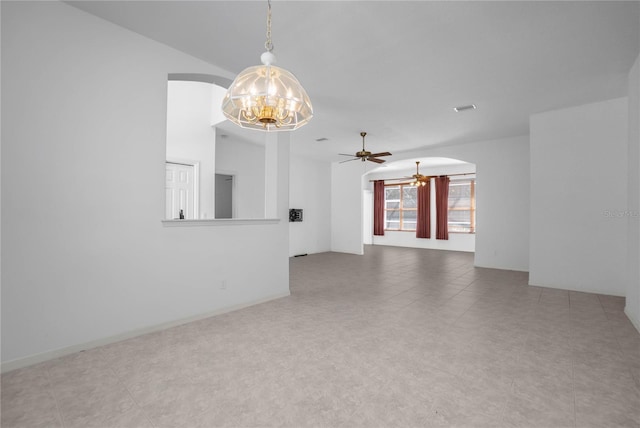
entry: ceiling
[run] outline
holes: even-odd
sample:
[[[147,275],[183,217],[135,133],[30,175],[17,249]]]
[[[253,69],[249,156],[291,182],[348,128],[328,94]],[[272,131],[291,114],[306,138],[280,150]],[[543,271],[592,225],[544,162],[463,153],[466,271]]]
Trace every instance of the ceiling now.
[[[427,146],[453,144],[528,134],[530,114],[626,95],[627,75],[638,53],[640,42],[640,1],[613,2],[519,1],[507,2],[463,1],[272,1],[272,35],[279,66],[294,73],[308,92],[314,107],[313,121],[292,134],[292,152],[329,161],[345,160],[336,153],[355,152],[361,148],[360,131],[367,131],[367,150],[397,153]],[[248,66],[259,65],[265,42],[267,1],[70,1],[76,7],[223,68],[232,77]],[[475,104],[478,109],[456,113],[452,107]],[[259,131],[249,131],[253,138],[264,138]]]

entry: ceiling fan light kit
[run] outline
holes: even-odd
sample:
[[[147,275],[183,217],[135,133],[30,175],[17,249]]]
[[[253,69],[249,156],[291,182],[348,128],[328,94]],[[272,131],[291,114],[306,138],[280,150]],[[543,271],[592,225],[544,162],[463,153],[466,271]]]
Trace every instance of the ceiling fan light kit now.
[[[419,173],[419,167],[420,161],[416,161],[416,174],[415,174],[410,178],[413,178],[413,181],[409,183],[412,186],[423,186],[427,185],[430,179],[430,177],[429,176],[425,176]]]
[[[382,159],[377,159],[380,157],[389,156],[393,155],[389,152],[373,153],[365,149],[365,136],[368,134],[364,131],[360,133],[362,140],[362,150],[355,153],[354,155],[348,154],[339,153],[339,155],[344,156],[349,156],[354,158],[345,161],[339,162],[342,163],[360,159],[362,162],[369,161],[380,164],[386,161]]]
[[[224,116],[240,127],[265,131],[295,130],[306,124],[313,116],[313,109],[307,93],[293,74],[286,70],[273,65],[277,60],[272,52],[273,46],[271,38],[271,4],[268,0],[267,30],[266,51],[261,56],[262,65],[246,68],[235,79],[229,88],[222,102],[222,109]]]

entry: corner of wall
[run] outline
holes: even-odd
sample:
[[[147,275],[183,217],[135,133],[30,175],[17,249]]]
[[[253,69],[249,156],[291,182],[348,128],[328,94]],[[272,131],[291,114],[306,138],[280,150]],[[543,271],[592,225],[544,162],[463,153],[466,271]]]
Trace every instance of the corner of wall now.
[[[629,306],[625,306],[624,312],[627,317],[635,328],[640,332],[640,320],[636,318],[634,313],[630,310]]]
[[[628,88],[628,145],[627,149],[628,169],[627,198],[627,212],[629,213],[627,227],[627,264],[625,313],[638,331],[640,331],[640,222],[639,216],[640,212],[640,56],[638,56],[629,73]]]

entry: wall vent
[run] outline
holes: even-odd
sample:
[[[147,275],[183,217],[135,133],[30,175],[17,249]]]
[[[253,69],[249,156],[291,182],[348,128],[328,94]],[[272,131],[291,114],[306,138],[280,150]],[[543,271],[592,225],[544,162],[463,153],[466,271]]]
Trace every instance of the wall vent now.
[[[454,111],[459,112],[468,110],[472,110],[476,109],[476,105],[472,104],[468,105],[455,107],[453,109]]]

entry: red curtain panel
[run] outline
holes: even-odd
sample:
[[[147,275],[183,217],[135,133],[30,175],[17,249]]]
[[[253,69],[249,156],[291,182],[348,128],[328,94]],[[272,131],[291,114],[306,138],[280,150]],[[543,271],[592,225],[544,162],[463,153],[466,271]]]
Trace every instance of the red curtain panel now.
[[[435,179],[436,201],[436,239],[448,240],[448,203],[449,183],[450,179],[446,176],[440,176]]]
[[[416,238],[430,238],[430,183],[428,182],[423,186],[419,186],[417,192],[417,219]]]
[[[374,183],[374,222],[373,220],[374,235],[379,236],[384,236],[384,213],[385,197],[384,180],[375,180]]]

